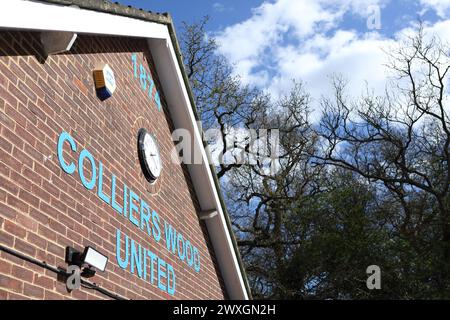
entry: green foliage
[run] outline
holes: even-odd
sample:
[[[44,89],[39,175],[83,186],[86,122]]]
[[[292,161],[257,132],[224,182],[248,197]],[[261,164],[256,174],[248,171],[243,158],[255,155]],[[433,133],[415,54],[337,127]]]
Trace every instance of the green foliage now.
[[[391,69],[399,74],[384,97],[367,96],[355,101],[346,101],[345,80],[334,78],[335,96],[322,101],[323,114],[319,123],[311,124],[309,120],[310,98],[301,82],[295,82],[291,91],[276,101],[254,88],[242,85],[238,77],[234,76],[227,61],[215,54],[217,46],[214,40],[205,36],[205,21],[185,27],[182,39],[184,58],[204,126],[219,129],[225,142],[230,127],[253,128],[278,128],[280,133],[280,152],[277,164],[278,171],[266,174],[260,161],[253,165],[219,164],[218,173],[233,222],[254,298],[266,299],[450,299],[450,119],[445,75],[450,69],[448,49],[441,47],[438,41],[425,42],[420,27],[417,35],[390,52],[392,62]],[[381,290],[369,290],[366,285],[367,277],[366,268],[375,264],[381,268]],[[424,74],[416,74],[415,69],[428,71]]]

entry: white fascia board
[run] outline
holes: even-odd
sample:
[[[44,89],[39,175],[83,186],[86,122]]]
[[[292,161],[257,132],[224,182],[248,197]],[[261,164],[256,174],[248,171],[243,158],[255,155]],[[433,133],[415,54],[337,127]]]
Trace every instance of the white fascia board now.
[[[194,147],[200,152],[202,159],[202,164],[192,164],[188,167],[200,205],[203,210],[217,209],[219,214],[205,222],[207,227],[227,290],[230,299],[249,299],[244,281],[220,200],[214,181],[200,131],[197,125],[188,94],[167,26],[162,24],[105,13],[71,7],[31,1],[15,0],[2,0],[0,14],[0,28],[42,31],[60,31],[89,34],[138,37],[147,38],[168,105],[176,128],[183,128],[189,130],[194,136]]]
[[[237,257],[221,204],[218,192],[215,186],[213,175],[210,169],[208,159],[199,128],[198,128],[190,101],[171,41],[164,42],[156,40],[149,40],[149,44],[155,63],[160,81],[164,89],[165,95],[175,127],[187,129],[193,135],[194,148],[202,155],[201,164],[190,164],[188,167],[200,205],[205,210],[216,208],[219,214],[212,218],[205,221],[225,283],[230,298],[238,300],[248,300],[248,295]]]
[[[52,4],[29,1],[17,0],[1,0],[0,21],[0,28],[16,28],[34,30],[59,31],[64,31],[77,33],[140,37],[145,38],[162,38],[167,27],[161,24],[105,13],[82,9],[70,6],[63,6]]]

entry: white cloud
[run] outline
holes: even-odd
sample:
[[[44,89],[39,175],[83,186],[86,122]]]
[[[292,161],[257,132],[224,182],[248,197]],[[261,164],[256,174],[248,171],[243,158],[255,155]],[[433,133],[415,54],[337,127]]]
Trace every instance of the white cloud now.
[[[435,10],[438,15],[443,18],[448,17],[450,13],[450,0],[420,0],[421,4],[427,8]]]
[[[277,0],[272,2],[265,2],[253,11],[252,17],[245,21],[228,27],[217,35],[220,45],[219,51],[233,63],[236,73],[242,77],[243,82],[255,85],[265,89],[276,97],[285,92],[291,87],[293,79],[300,79],[304,81],[315,102],[314,107],[318,109],[317,101],[323,96],[331,94],[331,84],[329,75],[340,74],[349,81],[349,94],[359,97],[366,89],[366,83],[376,94],[382,94],[387,84],[386,54],[382,49],[387,49],[397,41],[400,33],[394,35],[392,39],[381,36],[378,32],[347,30],[338,29],[345,13],[351,12],[352,14],[363,18],[367,17],[367,9],[372,5],[385,6],[388,0]],[[427,31],[441,35],[445,39],[450,40],[450,21],[441,21],[427,27]],[[435,0],[419,0],[431,3]],[[448,3],[450,7],[450,0],[441,0]]]
[[[444,42],[448,44],[450,44],[450,20],[446,20],[444,21],[439,21],[432,25],[428,25],[426,29],[425,30],[426,33],[432,35],[436,35]]]
[[[233,62],[248,64],[251,63],[256,64],[260,62],[259,58],[269,46],[282,40],[284,34],[288,31],[298,37],[304,37],[314,32],[319,22],[329,25],[337,18],[336,13],[321,10],[319,3],[308,0],[297,0],[293,1],[285,0],[279,0],[273,3],[265,2],[260,6],[253,10],[253,16],[247,20],[229,27],[219,34],[217,38],[222,45],[220,51]]]
[[[306,88],[314,100],[313,104],[315,108],[314,119],[319,116],[318,102],[322,96],[328,96],[332,94],[331,75],[343,75],[348,81],[348,94],[352,96],[360,96],[367,89],[366,82],[375,93],[381,94],[385,89],[387,74],[384,65],[387,61],[381,48],[393,43],[389,40],[380,39],[375,33],[364,38],[358,38],[356,33],[345,32],[339,31],[329,38],[318,36],[305,45],[312,48],[320,46],[320,52],[327,52],[324,56],[313,51],[304,52],[303,48],[288,47],[277,50],[279,72],[273,77],[270,91],[275,97],[284,93],[292,84],[291,79],[301,79],[306,82]]]

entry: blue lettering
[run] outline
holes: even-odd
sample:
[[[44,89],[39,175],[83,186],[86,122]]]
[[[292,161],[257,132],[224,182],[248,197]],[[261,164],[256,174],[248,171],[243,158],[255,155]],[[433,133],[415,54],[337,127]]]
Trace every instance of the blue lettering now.
[[[134,241],[135,240],[131,240],[131,273],[134,274],[135,266],[137,267],[138,276],[142,279],[142,248],[140,244],[138,246],[138,253],[136,250],[136,245]]]
[[[183,237],[179,232],[177,238],[177,243],[178,257],[183,261],[185,257],[185,245]],[[181,248],[180,246],[180,242],[182,243]]]
[[[58,158],[60,165],[65,172],[69,174],[73,174],[75,172],[76,168],[75,164],[73,162],[68,165],[64,160],[63,153],[63,146],[65,141],[68,141],[70,145],[72,151],[76,152],[77,148],[75,142],[71,136],[66,132],[65,131],[60,134],[58,141],[57,148],[57,152]]]
[[[174,230],[170,224],[165,223],[165,229],[166,243],[167,249],[173,253],[175,253],[176,247],[176,231]]]
[[[160,110],[161,112],[161,102],[159,92],[157,91],[154,98],[156,104],[159,112]]]
[[[167,293],[173,296],[175,294],[176,282],[176,278],[175,273],[173,267],[169,264],[167,264]],[[170,284],[172,282],[172,287]],[[171,278],[172,280],[171,282],[170,280]]]
[[[148,235],[151,236],[152,236],[149,223],[150,219],[150,209],[148,205],[145,201],[141,199],[140,210],[140,218],[141,230],[144,230],[144,223],[145,223],[147,230]]]
[[[124,184],[123,201],[124,201],[123,208],[123,213],[126,218],[128,215],[128,211],[127,206],[128,198],[127,189],[128,189],[126,185]]]
[[[119,267],[123,269],[126,269],[128,265],[129,249],[128,250],[129,244],[128,236],[127,235],[123,235],[125,236],[125,258],[123,261],[120,257],[120,247],[121,249],[120,243],[121,233],[119,229],[117,229],[116,234],[116,257]]]
[[[147,249],[143,248],[143,278],[145,282],[147,279]]]
[[[151,279],[151,284],[154,284],[155,278],[155,272],[154,264],[157,257],[154,253],[149,250],[148,251],[148,256],[150,257],[150,261]]]
[[[198,250],[195,246],[193,252],[194,266],[194,270],[198,273],[200,270],[200,258]]]
[[[139,202],[139,198],[137,194],[135,193],[130,189],[129,194],[129,219],[132,223],[138,227],[139,227],[139,221],[133,216],[133,212],[138,212],[138,208],[136,204],[135,205],[135,201]]]
[[[111,180],[111,206],[120,214],[122,214],[122,208],[120,207],[116,201],[116,177],[113,173]]]
[[[110,198],[106,195],[103,192],[103,167],[102,162],[99,162],[99,171],[98,176],[99,174],[98,185],[98,195],[102,200],[108,204],[110,204]]]
[[[152,94],[154,86],[154,82],[151,76],[151,74],[148,75],[148,79],[150,83],[150,84],[148,92],[148,95],[151,99],[152,95]]]
[[[192,267],[194,259],[192,258],[194,258],[193,254],[193,250],[192,245],[191,245],[189,240],[186,240],[186,246],[185,244],[186,250],[186,259],[189,266]]]
[[[152,229],[153,235],[156,242],[159,242],[161,238],[161,232],[159,224],[160,224],[160,220],[159,216],[156,211],[153,210],[152,213],[152,224],[153,222]]]
[[[78,166],[78,170],[81,181],[83,185],[86,189],[91,190],[95,187],[96,179],[96,170],[95,161],[91,153],[85,149],[83,149],[80,154],[79,157]],[[91,170],[92,174],[91,181],[87,181],[86,177],[85,177],[83,168],[84,166],[84,159],[88,159],[91,165]]]
[[[146,71],[144,67],[140,63],[140,80],[141,86],[143,90],[146,90],[147,84],[146,79],[147,81]]]
[[[161,278],[165,278],[166,277],[166,273],[165,272],[162,268],[163,268],[167,265],[166,264],[162,259],[158,259],[158,288],[163,291],[166,291],[166,286],[162,283]]]

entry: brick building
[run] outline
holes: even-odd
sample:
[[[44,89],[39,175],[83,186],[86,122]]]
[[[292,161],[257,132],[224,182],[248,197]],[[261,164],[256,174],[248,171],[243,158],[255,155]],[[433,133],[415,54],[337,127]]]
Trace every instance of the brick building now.
[[[209,165],[198,125],[192,96],[184,70],[171,18],[166,14],[156,14],[104,1],[80,0],[23,1],[4,0],[0,6],[0,299],[106,299],[110,298],[145,299],[249,299],[247,283],[213,168]],[[108,258],[104,272],[97,268],[94,277],[81,276],[82,285],[72,290],[67,288],[68,247],[82,253],[89,246]],[[202,158],[192,164],[173,162],[174,141],[171,133],[180,128],[191,134],[193,151]],[[140,129],[144,129],[155,139],[162,166],[148,164],[157,154],[144,153],[156,146],[140,144]],[[100,73],[98,79],[94,79],[94,70],[101,70],[106,63],[112,71]],[[102,91],[109,85],[108,99]],[[158,171],[156,176],[150,177],[152,171]]]

